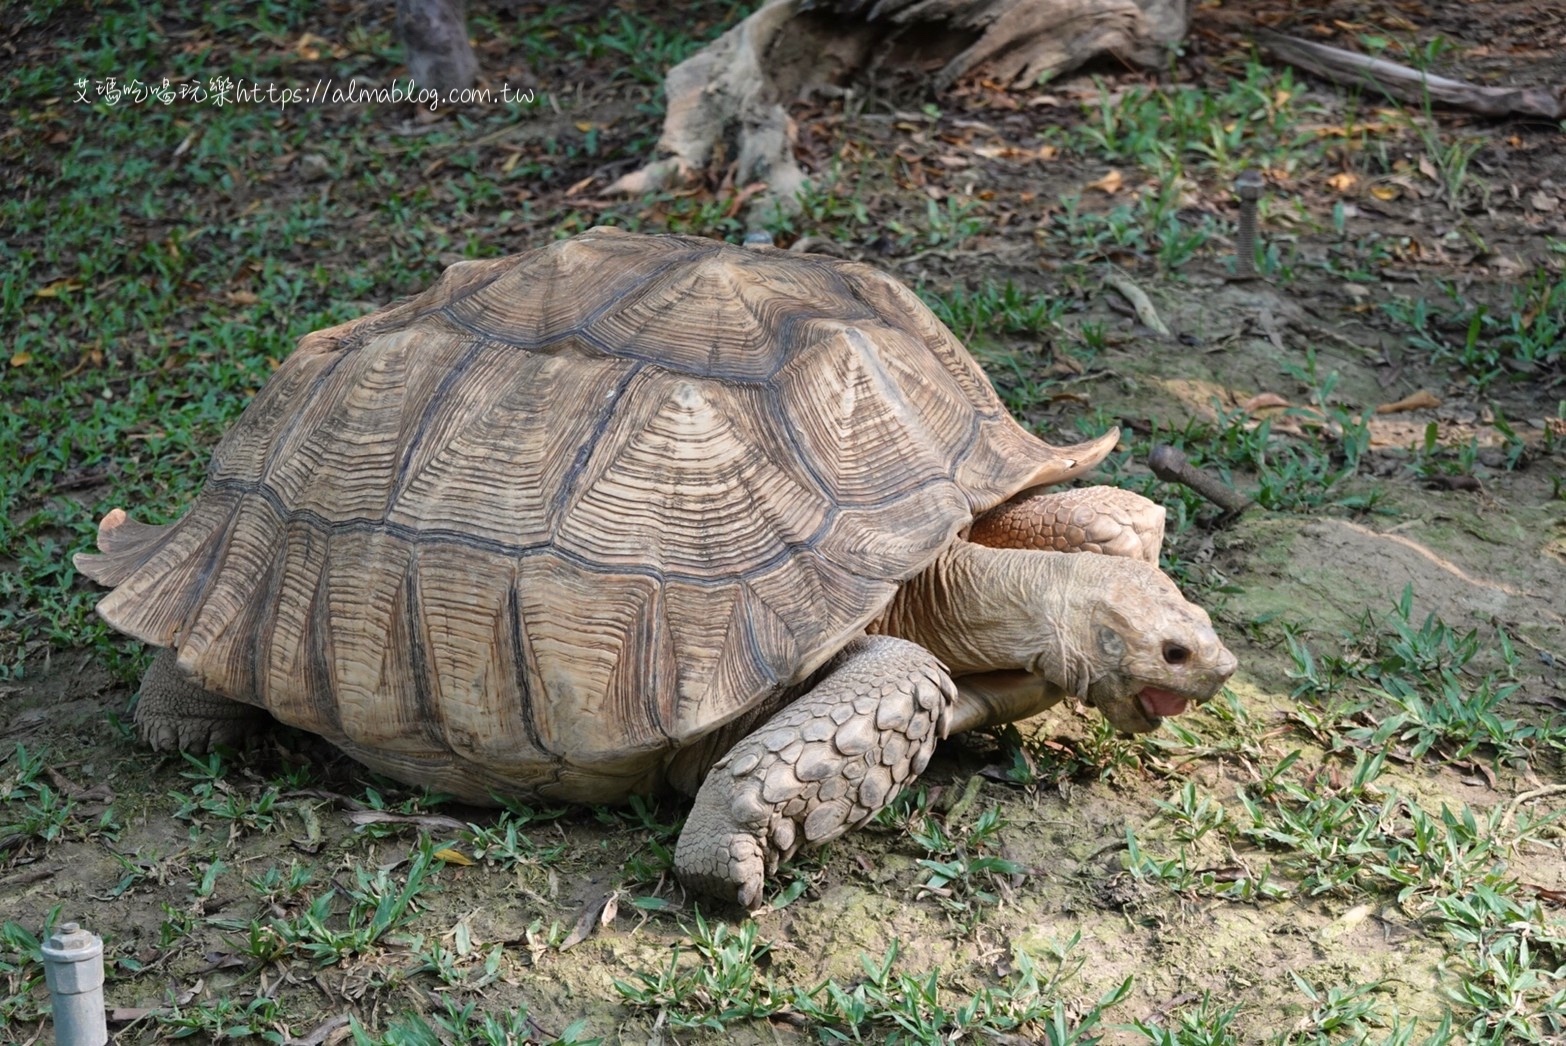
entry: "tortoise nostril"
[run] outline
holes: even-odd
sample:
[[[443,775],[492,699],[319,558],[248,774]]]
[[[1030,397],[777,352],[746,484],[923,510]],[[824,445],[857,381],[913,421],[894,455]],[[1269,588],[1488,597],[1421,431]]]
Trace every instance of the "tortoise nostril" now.
[[[1166,644],[1163,650],[1163,657],[1166,663],[1172,665],[1182,665],[1190,658],[1190,650],[1178,644]]]

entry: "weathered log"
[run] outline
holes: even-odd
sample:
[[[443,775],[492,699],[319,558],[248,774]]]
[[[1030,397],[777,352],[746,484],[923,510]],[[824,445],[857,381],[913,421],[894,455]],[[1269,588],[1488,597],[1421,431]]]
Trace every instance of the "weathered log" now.
[[[669,71],[665,84],[668,107],[659,148],[664,157],[616,181],[609,192],[639,193],[696,177],[714,160],[720,143],[734,143],[724,161],[734,163],[734,183],[768,182],[768,199],[788,204],[805,179],[793,157],[786,105],[814,86],[845,83],[875,60],[930,71],[932,88],[938,93],[969,72],[981,72],[1014,88],[1026,88],[1106,53],[1135,64],[1156,65],[1185,31],[1187,0],[772,0],[699,53]]]
[[[1335,83],[1367,87],[1394,99],[1422,104],[1431,101],[1493,117],[1524,115],[1556,120],[1566,114],[1566,87],[1487,87],[1435,75],[1397,63],[1261,29],[1256,34],[1257,43],[1286,62]]]

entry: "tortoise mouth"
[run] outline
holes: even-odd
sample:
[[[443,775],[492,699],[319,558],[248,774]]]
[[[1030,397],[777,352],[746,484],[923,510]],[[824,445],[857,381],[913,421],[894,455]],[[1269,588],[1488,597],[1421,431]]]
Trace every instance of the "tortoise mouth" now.
[[[1181,715],[1189,709],[1191,702],[1187,697],[1170,690],[1150,686],[1141,690],[1137,695],[1140,706],[1145,715],[1156,724],[1164,718]]]

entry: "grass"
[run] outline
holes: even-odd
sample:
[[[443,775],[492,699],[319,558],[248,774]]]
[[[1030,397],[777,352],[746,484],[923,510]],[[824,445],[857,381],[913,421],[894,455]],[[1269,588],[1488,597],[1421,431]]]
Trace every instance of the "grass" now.
[[[1025,1032],[1049,1046],[1086,1046],[1099,1040],[1093,1032],[1131,989],[1129,980],[1099,1000],[1082,1016],[1070,1015],[1060,998],[1050,996],[1068,977],[1058,977],[1081,939],[1073,939],[1056,956],[1055,970],[1042,969],[1026,951],[1012,954],[1013,973],[1002,983],[965,996],[944,989],[939,969],[917,974],[897,970],[899,949],[895,941],[879,959],[860,956],[864,977],[854,986],[829,979],[811,987],[782,988],[760,972],[770,948],[749,920],[735,930],[722,923],[710,924],[698,916],[694,928],[687,931],[692,948],[688,954],[676,945],[666,966],[655,972],[639,972],[635,983],[616,981],[616,988],[633,1006],[657,1011],[658,1021],[672,1028],[722,1031],[735,1021],[786,1012],[825,1042],[872,1042],[938,1044],[976,1036],[1002,1036]]]
[[[1079,148],[1091,150],[1104,158],[1159,173],[1180,171],[1188,167],[1207,170],[1219,177],[1231,179],[1247,166],[1291,167],[1314,158],[1310,149],[1317,138],[1301,125],[1320,112],[1309,103],[1290,69],[1278,72],[1260,63],[1246,63],[1242,77],[1232,79],[1223,94],[1178,84],[1166,88],[1132,87],[1117,91],[1098,83],[1097,98],[1083,104],[1085,119],[1071,131],[1067,141]]]
[[[1519,656],[1507,632],[1498,629],[1487,645],[1477,629],[1459,633],[1431,613],[1418,626],[1412,621],[1413,589],[1408,585],[1390,613],[1380,616],[1367,614],[1354,645],[1345,654],[1319,658],[1297,636],[1289,635],[1295,694],[1330,703],[1350,688],[1363,699],[1352,707],[1354,716],[1369,712],[1370,726],[1346,727],[1340,723],[1335,731],[1348,741],[1373,748],[1402,744],[1411,758],[1421,758],[1433,750],[1446,759],[1464,760],[1483,750],[1499,761],[1536,758],[1540,750],[1566,741],[1566,722],[1555,717],[1542,724],[1527,724],[1499,713],[1516,691]],[[1476,664],[1482,651],[1490,666]]]
[[[1481,389],[1499,381],[1538,382],[1560,376],[1566,363],[1566,279],[1540,268],[1511,291],[1510,300],[1497,308],[1472,299],[1450,283],[1444,284],[1433,298],[1395,298],[1381,304],[1385,315],[1406,332],[1404,337],[1411,348],[1428,355],[1430,361],[1457,369]]]

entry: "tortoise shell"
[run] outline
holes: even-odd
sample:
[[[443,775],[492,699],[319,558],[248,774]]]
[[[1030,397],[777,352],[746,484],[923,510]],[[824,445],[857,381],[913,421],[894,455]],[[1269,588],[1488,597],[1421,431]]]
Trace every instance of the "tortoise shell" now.
[[[908,289],[873,268],[823,257],[601,228],[515,256],[454,264],[426,294],[304,338],[216,448],[204,488],[184,518],[163,528],[138,524],[116,509],[102,524],[99,555],[78,558],[84,572],[116,587],[97,607],[112,626],[155,645],[176,647],[179,666],[209,690],[265,709],[391,774],[481,798],[489,789],[588,800],[610,799],[647,786],[672,754],[808,676],[858,631],[981,512],[1032,486],[1059,481],[1092,466],[1108,446],[1049,447],[1011,419],[972,356]]]

